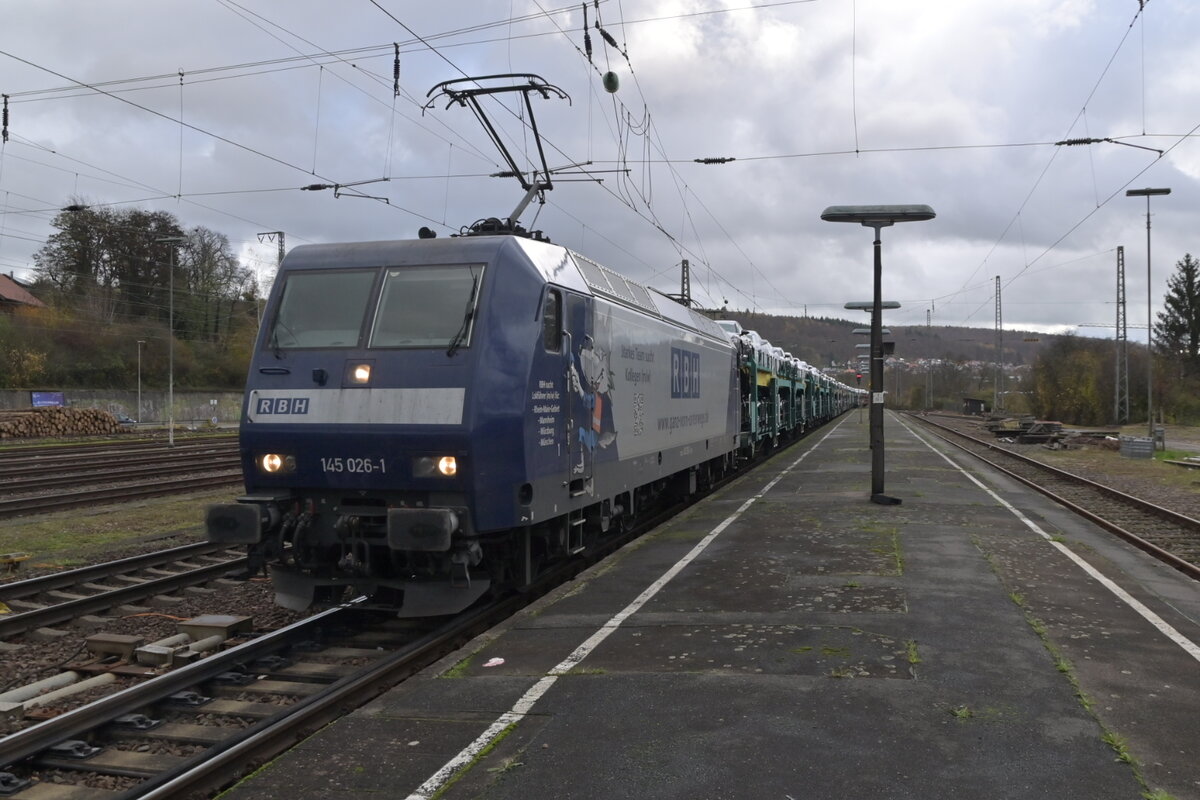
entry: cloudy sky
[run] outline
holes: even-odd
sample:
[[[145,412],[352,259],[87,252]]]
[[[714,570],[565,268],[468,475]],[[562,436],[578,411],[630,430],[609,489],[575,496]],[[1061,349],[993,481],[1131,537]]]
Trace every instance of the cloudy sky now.
[[[257,234],[284,230],[287,245],[413,237],[425,225],[445,236],[482,217],[509,215],[524,194],[514,178],[488,177],[506,166],[469,109],[438,102],[423,111],[428,92],[441,81],[503,73],[535,73],[571,98],[532,99],[550,167],[581,165],[523,214],[520,221],[638,281],[677,292],[680,260],[691,261],[693,294],[703,305],[855,319],[843,303],[871,297],[871,230],[820,221],[827,205],[929,204],[937,219],[884,229],[884,295],[903,304],[887,321],[993,327],[998,275],[1006,329],[1058,330],[1114,322],[1117,247],[1124,244],[1130,324],[1146,323],[1146,201],[1124,196],[1128,188],[1171,187],[1171,196],[1153,198],[1153,302],[1160,307],[1167,278],[1185,252],[1200,253],[1200,68],[1200,5],[1188,0],[607,0],[587,1],[592,57],[585,57],[583,8],[557,0],[98,0],[7,2],[0,37],[0,92],[8,96],[8,140],[0,148],[0,271],[31,278],[32,257],[52,231],[51,220],[70,200],[172,211],[185,226],[202,225],[227,234],[248,265],[267,275],[276,251]],[[527,120],[510,96],[483,104],[522,168],[533,169],[537,153]],[[615,95],[605,92],[600,75],[611,70],[621,82]],[[1067,139],[1112,139],[1073,147],[1054,144]],[[343,190],[303,191],[313,183],[343,185]],[[1083,327],[1084,335],[1112,336],[1111,328]],[[393,79],[394,44],[400,49],[398,88]]]

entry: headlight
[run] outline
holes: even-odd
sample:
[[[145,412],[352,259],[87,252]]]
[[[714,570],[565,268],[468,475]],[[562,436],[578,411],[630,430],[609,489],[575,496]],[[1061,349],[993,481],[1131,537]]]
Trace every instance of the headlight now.
[[[294,456],[289,455],[271,454],[267,454],[260,457],[257,462],[259,469],[264,472],[270,474],[281,474],[294,472],[296,467],[296,462]]]
[[[414,477],[422,478],[431,477],[454,477],[457,473],[457,462],[454,456],[431,457],[427,456],[414,459],[413,470]]]
[[[346,364],[344,375],[344,386],[369,386],[373,369],[373,363],[369,361],[351,361]]]

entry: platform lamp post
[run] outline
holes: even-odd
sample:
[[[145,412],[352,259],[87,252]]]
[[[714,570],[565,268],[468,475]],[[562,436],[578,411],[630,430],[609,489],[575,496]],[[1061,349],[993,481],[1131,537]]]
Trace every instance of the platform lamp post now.
[[[1152,404],[1153,388],[1152,315],[1151,264],[1151,229],[1150,196],[1167,195],[1171,193],[1171,188],[1144,188],[1127,190],[1126,196],[1137,196],[1146,198],[1146,229],[1147,251],[1147,343],[1148,347],[1147,372],[1147,394],[1148,434],[1154,445],[1155,435],[1155,429]]]
[[[901,499],[884,495],[883,392],[883,359],[881,277],[882,272],[881,229],[901,222],[931,220],[936,215],[929,205],[871,205],[866,206],[830,206],[822,212],[821,217],[824,221],[854,223],[875,229],[874,243],[873,298],[871,307],[870,436],[872,455],[872,472],[871,501],[883,505],[897,505]]]
[[[869,336],[871,332],[871,328],[856,328],[851,331],[855,335],[865,335]],[[860,362],[866,361],[869,373],[869,354],[860,354],[858,356]],[[865,306],[864,310],[870,311],[873,307],[873,301],[862,301]],[[869,350],[870,344],[856,344],[855,348],[861,350],[865,349]],[[891,330],[885,327],[881,330],[882,335],[891,335]],[[894,301],[890,301],[898,308],[899,304]],[[892,306],[884,304],[885,309]],[[860,364],[860,372],[862,365]]]
[[[881,354],[879,360],[881,364],[878,390],[874,389],[871,364],[873,351],[873,344],[857,344],[856,348],[869,350],[867,354],[863,354],[858,357],[866,361],[869,377],[869,388],[873,395],[876,390],[882,394],[885,390],[882,364],[886,355],[886,349],[887,343],[881,343]],[[849,310],[860,310],[872,313],[875,307],[875,301],[871,300],[847,302],[843,307]],[[901,307],[899,301],[880,301],[880,310],[893,310]],[[872,331],[871,327],[855,329],[856,333],[862,331],[869,335]],[[880,335],[890,335],[890,328],[881,328]],[[875,446],[875,439],[872,435],[869,442],[869,448],[873,450]],[[879,440],[882,441],[882,433]]]
[[[141,379],[142,371],[142,348],[146,341],[137,339],[137,421],[139,425],[142,420],[142,383]]]
[[[869,373],[870,367],[870,358],[869,354],[860,354],[857,356],[856,371],[856,375],[858,378],[857,386],[861,389],[861,375],[864,369]],[[861,425],[862,419],[863,405],[860,401],[859,406],[859,413],[858,420]]]
[[[187,237],[176,236],[178,237],[161,237],[154,240],[158,243],[171,243],[169,267],[169,322],[168,339],[169,361],[168,402],[168,447],[174,447],[174,416],[173,393],[173,352],[174,332],[173,325],[174,291],[175,245],[187,241]]]

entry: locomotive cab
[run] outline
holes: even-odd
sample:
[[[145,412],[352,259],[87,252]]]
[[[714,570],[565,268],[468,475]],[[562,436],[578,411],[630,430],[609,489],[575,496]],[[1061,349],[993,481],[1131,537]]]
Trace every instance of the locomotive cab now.
[[[547,257],[545,244],[500,236],[456,239],[310,246],[293,249],[282,265],[252,362],[240,426],[240,447],[247,494],[237,502],[208,509],[206,531],[211,541],[246,544],[257,562],[269,564],[279,604],[293,608],[342,599],[348,586],[404,608],[410,616],[464,609],[488,589],[497,565],[484,563],[489,531],[504,530],[515,515],[526,476],[523,396],[533,371],[564,375],[561,354],[551,366],[538,363],[538,353],[554,361],[554,353],[528,345],[543,338],[540,305],[546,279],[535,261]]]
[[[294,249],[282,263],[250,368],[239,433],[246,496],[209,509],[205,526],[210,541],[247,545],[255,564],[269,566],[280,604],[292,608],[340,601],[352,590],[409,616],[456,613],[494,586],[524,586],[546,565],[579,552],[650,505],[708,484],[736,463],[740,407],[736,346],[711,319],[560,246],[512,235],[479,235],[446,239],[307,246]]]

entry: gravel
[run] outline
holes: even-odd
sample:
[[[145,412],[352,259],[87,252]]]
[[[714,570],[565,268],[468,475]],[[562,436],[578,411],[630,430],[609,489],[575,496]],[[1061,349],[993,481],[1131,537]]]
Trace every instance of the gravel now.
[[[206,614],[217,614],[252,617],[254,631],[259,632],[274,630],[306,616],[274,605],[274,592],[265,577],[247,581],[222,581],[199,593],[189,591],[166,600],[161,607],[138,610],[126,609],[124,614],[115,610],[103,625],[75,625],[61,628],[68,634],[47,640],[36,632],[9,640],[0,655],[0,692],[60,673],[73,661],[92,659],[86,650],[85,637],[101,632],[140,636],[147,644],[178,633],[177,626],[180,621]],[[84,703],[95,694],[82,694],[47,709],[52,713],[61,713]],[[10,732],[11,728],[0,727],[0,733]],[[112,692],[111,686],[99,693]]]
[[[1200,471],[1168,464],[1156,459],[1134,459],[1120,456],[1118,440],[1082,440],[1064,449],[1053,450],[1039,444],[1016,444],[994,439],[996,445],[1191,517],[1200,520]],[[1200,452],[1200,429],[1181,426],[1167,426],[1166,443],[1172,449]],[[962,429],[982,439],[993,440],[992,434],[982,428],[982,421],[976,418],[931,417],[932,421]],[[1125,435],[1144,435],[1144,430]]]

